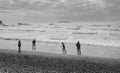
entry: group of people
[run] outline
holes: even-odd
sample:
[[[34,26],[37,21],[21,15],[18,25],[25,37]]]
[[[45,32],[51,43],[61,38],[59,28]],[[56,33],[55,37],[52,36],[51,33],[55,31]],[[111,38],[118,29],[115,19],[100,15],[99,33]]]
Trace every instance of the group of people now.
[[[36,40],[34,40],[36,39],[32,40],[32,50],[36,50]],[[21,41],[19,39],[18,44],[18,53],[22,52],[21,51]]]
[[[79,41],[76,43],[77,50],[77,54],[80,55],[81,55],[81,45]],[[34,38],[32,41],[32,50],[36,50],[36,40]],[[66,54],[67,53],[66,48],[64,42],[60,43],[62,44],[62,48],[63,54]],[[19,39],[18,44],[18,53],[22,52],[21,51],[21,41]]]
[[[80,55],[81,55],[81,45],[79,41],[76,43],[77,50],[77,54]],[[62,41],[62,48],[63,54],[66,54],[67,52],[65,46],[65,45]]]

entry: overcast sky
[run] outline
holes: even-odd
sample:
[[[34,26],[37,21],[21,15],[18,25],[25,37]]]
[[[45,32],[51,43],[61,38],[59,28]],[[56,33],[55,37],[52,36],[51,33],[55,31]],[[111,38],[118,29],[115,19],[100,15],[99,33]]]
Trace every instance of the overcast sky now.
[[[41,18],[46,19],[44,18],[53,19],[62,19],[80,21],[112,21],[119,21],[120,19],[120,0],[0,0],[0,19],[5,18],[3,19],[7,18],[8,19],[13,18],[17,19],[17,17],[23,17],[34,18],[36,19]]]

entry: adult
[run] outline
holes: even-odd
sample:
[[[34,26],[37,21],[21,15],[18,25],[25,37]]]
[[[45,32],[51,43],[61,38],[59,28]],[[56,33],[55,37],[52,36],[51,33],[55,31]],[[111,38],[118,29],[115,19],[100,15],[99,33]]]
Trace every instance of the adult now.
[[[65,48],[65,45],[62,41],[62,48],[63,54],[66,54],[67,52]]]
[[[21,41],[19,39],[18,44],[18,53],[22,52],[21,51]]]
[[[32,50],[36,50],[36,41],[35,38],[32,42]]]
[[[1,19],[0,21],[0,25],[2,25],[3,24]]]
[[[81,43],[80,45],[79,40],[76,44],[77,50],[77,54],[80,55],[81,55]]]

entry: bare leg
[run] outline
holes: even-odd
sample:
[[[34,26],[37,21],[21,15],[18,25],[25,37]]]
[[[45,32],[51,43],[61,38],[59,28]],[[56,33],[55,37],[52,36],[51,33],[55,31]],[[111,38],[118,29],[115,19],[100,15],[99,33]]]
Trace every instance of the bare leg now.
[[[79,55],[79,52],[77,48],[77,55]]]
[[[35,46],[33,44],[32,46],[32,50],[35,50]]]
[[[77,54],[80,55],[80,51],[81,50],[77,49]]]
[[[66,51],[63,47],[62,52],[63,50],[63,54],[66,54]]]
[[[81,51],[82,50],[78,49],[78,55],[81,55]]]
[[[81,48],[80,50],[80,56],[81,54]]]

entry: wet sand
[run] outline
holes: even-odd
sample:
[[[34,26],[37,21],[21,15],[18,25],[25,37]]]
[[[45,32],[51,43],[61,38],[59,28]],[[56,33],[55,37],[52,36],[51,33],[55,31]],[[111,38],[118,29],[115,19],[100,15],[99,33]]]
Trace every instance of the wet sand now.
[[[119,59],[120,57],[120,48],[118,47],[112,47],[104,46],[90,45],[82,44],[81,46],[82,54],[83,56],[94,57],[108,58],[112,58]],[[45,42],[41,42],[37,41],[37,45],[36,48],[38,48],[34,51],[43,52],[52,53],[61,54],[62,54],[62,49],[61,51],[62,46],[61,43],[55,43]],[[18,49],[17,44],[18,41],[16,40],[5,40],[1,39],[0,42],[0,49],[7,49],[16,50]],[[76,43],[65,43],[67,52],[67,54],[73,55],[77,55],[77,50],[75,44]],[[22,51],[32,51],[32,43],[31,41],[33,40],[22,40]]]

